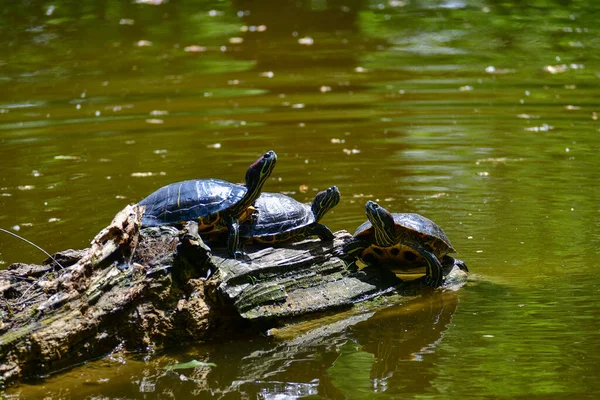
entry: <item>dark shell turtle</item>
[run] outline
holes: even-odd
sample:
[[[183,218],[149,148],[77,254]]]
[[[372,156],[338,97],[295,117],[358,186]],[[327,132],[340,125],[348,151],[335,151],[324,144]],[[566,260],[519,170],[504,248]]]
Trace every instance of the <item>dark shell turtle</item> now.
[[[142,225],[147,227],[179,224],[193,219],[199,223],[199,234],[211,234],[226,230],[228,231],[227,248],[230,254],[234,256],[238,253],[239,241],[239,222],[244,221],[254,212],[252,205],[260,194],[263,185],[273,170],[277,159],[275,152],[269,151],[262,156],[249,167],[246,174],[246,185],[240,185],[217,179],[207,179],[189,180],[170,184],[159,189],[142,200],[138,204],[146,207],[142,220]]]
[[[333,234],[329,228],[319,223],[320,219],[330,210],[338,204],[340,199],[340,193],[337,187],[333,186],[326,190],[318,193],[315,197],[311,205],[303,204],[288,196],[277,193],[262,193],[256,201],[254,205],[257,211],[255,215],[240,226],[240,235],[243,241],[248,242],[269,243],[282,242],[294,239],[298,239],[314,235],[318,236],[323,240],[333,240]]]
[[[397,264],[401,266],[414,266],[420,261],[427,265],[425,283],[433,287],[441,286],[444,280],[443,273],[443,265],[454,265],[455,260],[447,254],[456,252],[447,236],[439,226],[429,219],[418,214],[410,213],[391,213],[373,201],[368,201],[365,206],[368,221],[358,227],[351,240],[344,245],[345,252],[358,258],[368,264]],[[467,269],[463,262],[456,263],[462,268]]]

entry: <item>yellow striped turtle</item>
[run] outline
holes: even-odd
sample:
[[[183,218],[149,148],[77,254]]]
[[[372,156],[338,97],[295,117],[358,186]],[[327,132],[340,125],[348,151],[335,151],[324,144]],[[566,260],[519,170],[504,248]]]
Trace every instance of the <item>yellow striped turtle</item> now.
[[[446,265],[454,264],[455,260],[446,254],[456,252],[447,236],[439,226],[427,218],[415,213],[391,213],[373,201],[368,201],[365,206],[368,221],[359,226],[351,239],[344,246],[344,251],[370,265],[395,263],[403,265],[414,265],[420,256],[426,263],[426,271],[425,284],[434,287],[442,286],[444,280],[442,263]],[[456,260],[461,269],[466,269],[466,265],[460,261]]]
[[[170,184],[159,189],[138,203],[146,207],[142,220],[142,225],[148,227],[166,225],[174,225],[193,220],[198,221],[200,235],[210,235],[224,230],[228,230],[227,249],[232,256],[239,254],[239,222],[248,218],[254,211],[253,204],[260,194],[263,185],[273,170],[276,163],[277,157],[274,151],[269,151],[262,156],[248,168],[246,175],[246,185],[240,185],[217,179],[207,179],[189,180]]]
[[[243,241],[248,242],[269,243],[282,242],[294,239],[299,239],[314,235],[318,236],[323,240],[331,241],[334,237],[330,229],[324,225],[319,223],[320,219],[330,210],[338,204],[340,199],[340,193],[337,187],[333,186],[326,190],[318,193],[315,197],[311,205],[301,203],[290,197],[279,193],[262,193],[256,201],[255,206],[257,212],[253,217],[240,226],[240,235]]]

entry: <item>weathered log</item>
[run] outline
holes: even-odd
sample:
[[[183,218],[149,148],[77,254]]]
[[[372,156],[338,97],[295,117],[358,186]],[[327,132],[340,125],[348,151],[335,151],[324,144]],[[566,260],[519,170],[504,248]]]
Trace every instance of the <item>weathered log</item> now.
[[[198,235],[197,224],[191,222],[181,229],[166,227],[140,229],[143,209],[129,205],[116,216],[112,223],[95,237],[88,249],[77,251],[70,250],[53,255],[60,265],[51,259],[42,265],[14,264],[0,274],[0,385],[6,385],[20,378],[43,375],[104,355],[118,347],[133,351],[144,351],[183,342],[208,340],[215,335],[238,331],[241,326],[257,330],[278,326],[292,318],[330,309],[346,307],[383,294],[414,294],[421,287],[401,283],[391,274],[376,268],[353,272],[348,267],[348,261],[339,257],[341,245],[350,235],[344,231],[336,232],[334,241],[327,243],[316,239],[272,247],[247,246],[245,259],[235,260],[227,257],[225,249],[210,249]],[[453,274],[463,280],[464,276],[455,268]]]

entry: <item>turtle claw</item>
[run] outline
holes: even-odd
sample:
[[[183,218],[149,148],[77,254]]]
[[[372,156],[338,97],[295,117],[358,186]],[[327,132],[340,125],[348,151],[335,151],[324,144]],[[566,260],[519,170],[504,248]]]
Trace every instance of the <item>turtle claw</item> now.
[[[234,252],[233,259],[237,261],[242,261],[247,262],[251,260],[249,256],[244,252],[240,250],[237,250]]]
[[[343,247],[337,247],[332,250],[332,255],[335,257],[341,258],[347,256],[347,255],[343,249]]]

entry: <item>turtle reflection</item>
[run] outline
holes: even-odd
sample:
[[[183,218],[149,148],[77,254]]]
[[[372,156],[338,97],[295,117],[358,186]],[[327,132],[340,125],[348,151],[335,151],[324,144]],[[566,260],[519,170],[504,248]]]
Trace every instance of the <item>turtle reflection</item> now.
[[[458,304],[456,294],[450,290],[430,296],[421,296],[401,304],[378,311],[359,314],[347,313],[345,317],[325,324],[313,321],[313,328],[303,329],[301,325],[293,328],[293,332],[282,331],[276,334],[276,344],[244,356],[240,361],[236,376],[230,377],[232,384],[224,392],[242,392],[251,396],[255,395],[290,396],[294,399],[293,393],[315,394],[333,399],[342,399],[348,397],[350,390],[393,393],[414,392],[410,387],[427,384],[433,380],[425,378],[418,381],[411,381],[401,372],[405,369],[422,369],[424,373],[431,370],[430,365],[435,359],[435,349],[442,340]]]
[[[424,384],[432,379],[424,379],[417,381],[403,379],[402,371],[409,368],[414,369],[422,369],[424,373],[431,370],[429,365],[418,365],[413,362],[418,361],[430,364],[435,360],[430,356],[442,340],[456,310],[458,302],[455,292],[444,292],[439,295],[422,297],[409,303],[396,306],[378,312],[366,321],[358,323],[350,328],[350,335],[361,345],[361,351],[370,353],[375,357],[370,373],[371,384],[374,391],[389,391],[394,392],[401,387],[404,392],[407,387]]]

